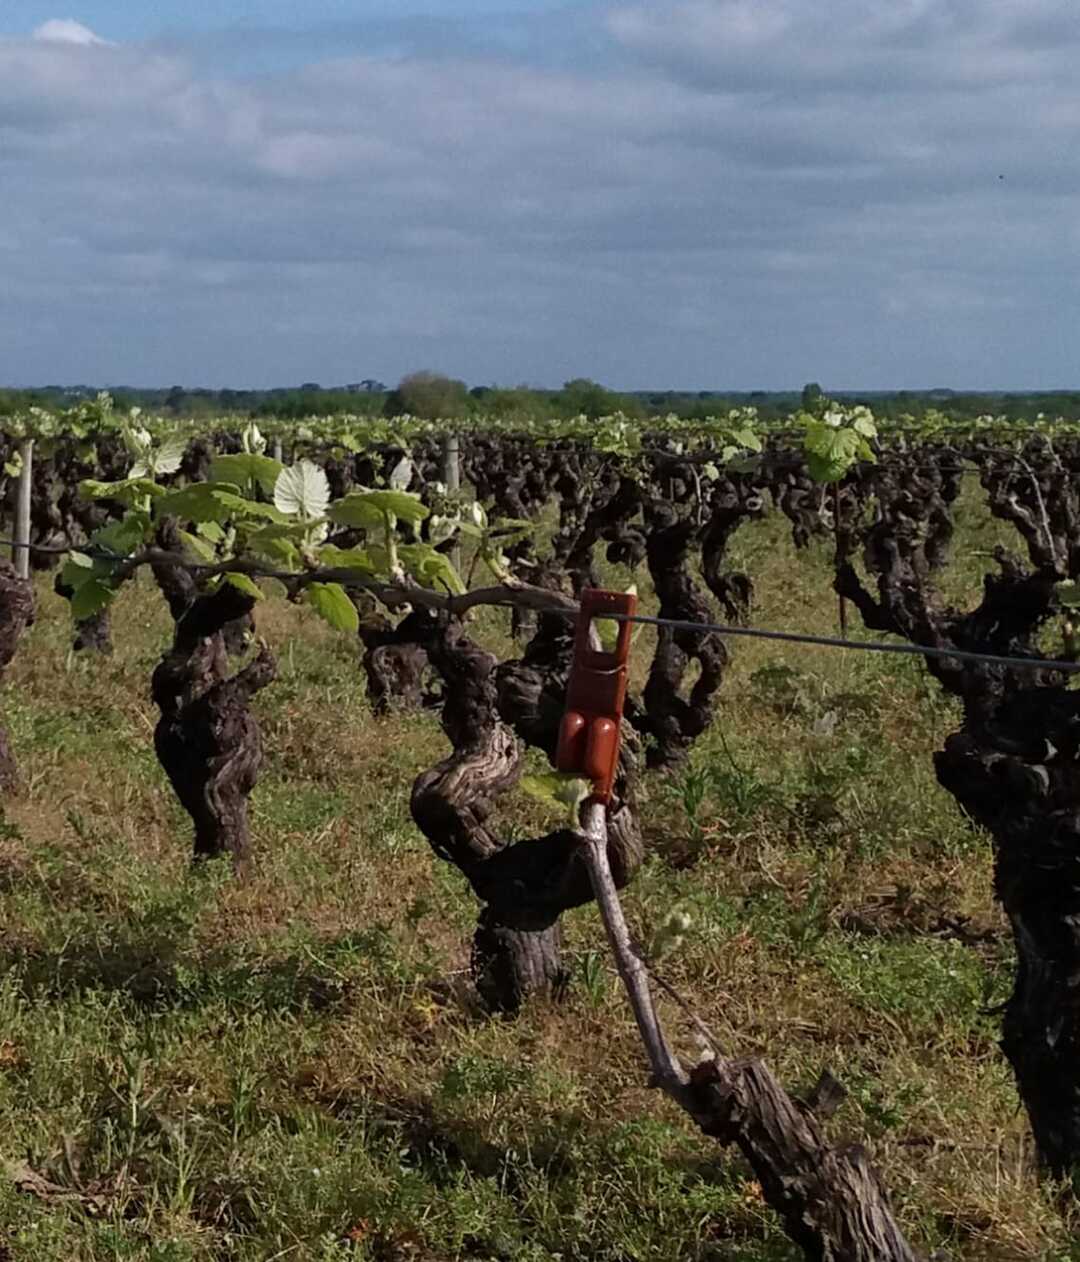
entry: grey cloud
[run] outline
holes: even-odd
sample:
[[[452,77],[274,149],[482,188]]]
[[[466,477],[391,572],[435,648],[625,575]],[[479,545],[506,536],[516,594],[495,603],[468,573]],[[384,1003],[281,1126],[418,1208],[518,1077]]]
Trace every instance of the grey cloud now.
[[[438,57],[345,55],[243,80],[207,72],[193,54],[139,46],[80,46],[0,39],[0,269],[0,380],[105,379],[236,383],[393,376],[432,361],[475,381],[557,381],[582,372],[625,386],[797,385],[811,376],[840,384],[1055,384],[1071,372],[1080,197],[1075,94],[1059,85],[1069,48],[1051,39],[1066,6],[1032,0],[1024,23],[1004,0],[912,0],[899,6],[840,0],[824,9],[790,0],[717,0],[609,8],[606,63],[590,71],[455,48]]]
[[[800,0],[663,0],[659,3],[621,5],[608,10],[607,25],[615,39],[647,63],[658,65],[703,87],[845,92],[892,90],[913,93],[946,88],[973,89],[1039,81],[1063,84],[1071,81],[1080,34],[1073,7],[1064,0],[946,0],[830,0],[826,5]]]

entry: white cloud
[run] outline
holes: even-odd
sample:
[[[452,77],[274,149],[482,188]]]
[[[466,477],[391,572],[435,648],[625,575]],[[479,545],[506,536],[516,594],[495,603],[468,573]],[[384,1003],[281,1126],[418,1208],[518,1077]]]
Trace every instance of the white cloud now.
[[[32,38],[44,42],[71,44],[83,46],[102,45],[107,43],[86,26],[72,19],[51,19],[35,28]]]

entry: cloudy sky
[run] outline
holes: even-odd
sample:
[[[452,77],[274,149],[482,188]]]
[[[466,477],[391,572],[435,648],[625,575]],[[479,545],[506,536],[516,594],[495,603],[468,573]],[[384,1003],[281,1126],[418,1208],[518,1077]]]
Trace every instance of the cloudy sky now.
[[[813,378],[832,388],[1080,386],[1080,89],[1080,11],[1075,0],[344,0],[157,0],[150,6],[123,0],[3,0],[0,4],[0,382],[260,386],[314,380],[328,385],[431,367],[480,383],[555,385],[581,374],[620,388],[790,388]]]

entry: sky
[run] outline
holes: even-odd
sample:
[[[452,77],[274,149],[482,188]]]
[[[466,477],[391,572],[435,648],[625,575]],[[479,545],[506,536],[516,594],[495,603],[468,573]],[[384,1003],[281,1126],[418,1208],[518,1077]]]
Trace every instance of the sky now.
[[[154,0],[58,0],[4,0],[0,7],[0,383],[262,387],[312,381],[330,385],[433,368],[478,384],[554,386],[583,375],[619,389],[796,389],[812,379],[831,389],[959,388],[994,389],[1080,388],[1080,91],[1080,11],[1073,0],[489,0]]]

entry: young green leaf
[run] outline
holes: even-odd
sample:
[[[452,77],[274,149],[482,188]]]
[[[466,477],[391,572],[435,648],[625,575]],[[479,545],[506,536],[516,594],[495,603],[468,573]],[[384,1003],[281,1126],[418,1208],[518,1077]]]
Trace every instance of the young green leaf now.
[[[274,496],[278,480],[283,471],[283,466],[279,461],[256,452],[241,453],[217,456],[212,460],[210,473],[211,481],[235,484],[240,487],[247,489],[257,486],[268,496]]]
[[[621,623],[617,620],[610,618],[593,618],[592,626],[596,633],[603,651],[610,653],[616,650]],[[637,595],[637,589],[635,584],[626,589],[628,595]],[[637,624],[632,635],[633,639],[640,632],[641,624]]]
[[[243,514],[253,506],[239,494],[239,488],[234,485],[221,483],[193,483],[185,487],[168,492],[157,499],[154,505],[154,516],[158,521],[167,516],[174,516],[184,521],[225,523],[236,513]]]
[[[419,580],[423,586],[434,589],[444,589],[458,595],[464,594],[466,587],[447,556],[428,544],[403,545],[398,548],[399,559],[408,574]]]
[[[523,776],[520,782],[521,788],[532,797],[566,814],[570,828],[578,827],[580,806],[589,796],[592,790],[591,782],[575,774],[554,771],[546,773]]]
[[[248,536],[247,549],[254,554],[268,561],[279,569],[291,572],[297,571],[300,567],[300,551],[296,543],[290,538],[283,536],[262,536],[260,531],[260,535]]]
[[[304,599],[315,611],[335,629],[354,635],[359,631],[359,616],[355,606],[342,586],[336,583],[317,583],[311,585],[305,590]]]
[[[104,499],[117,501],[131,507],[143,502],[149,497],[160,497],[166,493],[164,488],[147,478],[130,478],[108,484],[91,478],[79,483],[79,493],[82,498],[92,500]]]
[[[224,576],[224,580],[239,591],[257,601],[263,599],[263,593],[250,576],[240,572],[227,572]]]
[[[326,567],[337,569],[354,569],[367,574],[374,574],[375,570],[368,550],[362,548],[342,549],[332,545],[325,545],[318,553],[320,564]]]
[[[816,482],[828,483],[840,481],[857,460],[864,441],[853,429],[830,426],[828,422],[814,419],[807,426],[805,440],[808,473]]]
[[[205,539],[197,535],[181,530],[178,535],[185,547],[195,556],[198,561],[208,564],[213,564],[216,559],[215,551],[212,545]]]
[[[385,520],[383,512],[367,499],[367,493],[353,492],[328,507],[327,514],[328,519],[338,525],[372,531],[383,530]]]
[[[99,612],[109,604],[114,595],[113,589],[96,578],[91,578],[76,587],[70,601],[71,612],[75,621],[82,621]]]
[[[393,519],[407,522],[415,525],[428,516],[429,510],[422,502],[419,496],[402,491],[386,490],[354,491],[332,507],[328,514],[331,520],[344,525],[366,525],[363,521],[348,521],[342,513],[348,505],[348,512],[356,512],[359,505],[368,505],[384,515],[389,514]]]
[[[146,512],[132,511],[119,521],[109,523],[95,532],[91,537],[90,544],[94,547],[107,550],[121,557],[127,556],[145,542],[151,523],[150,517]]]

